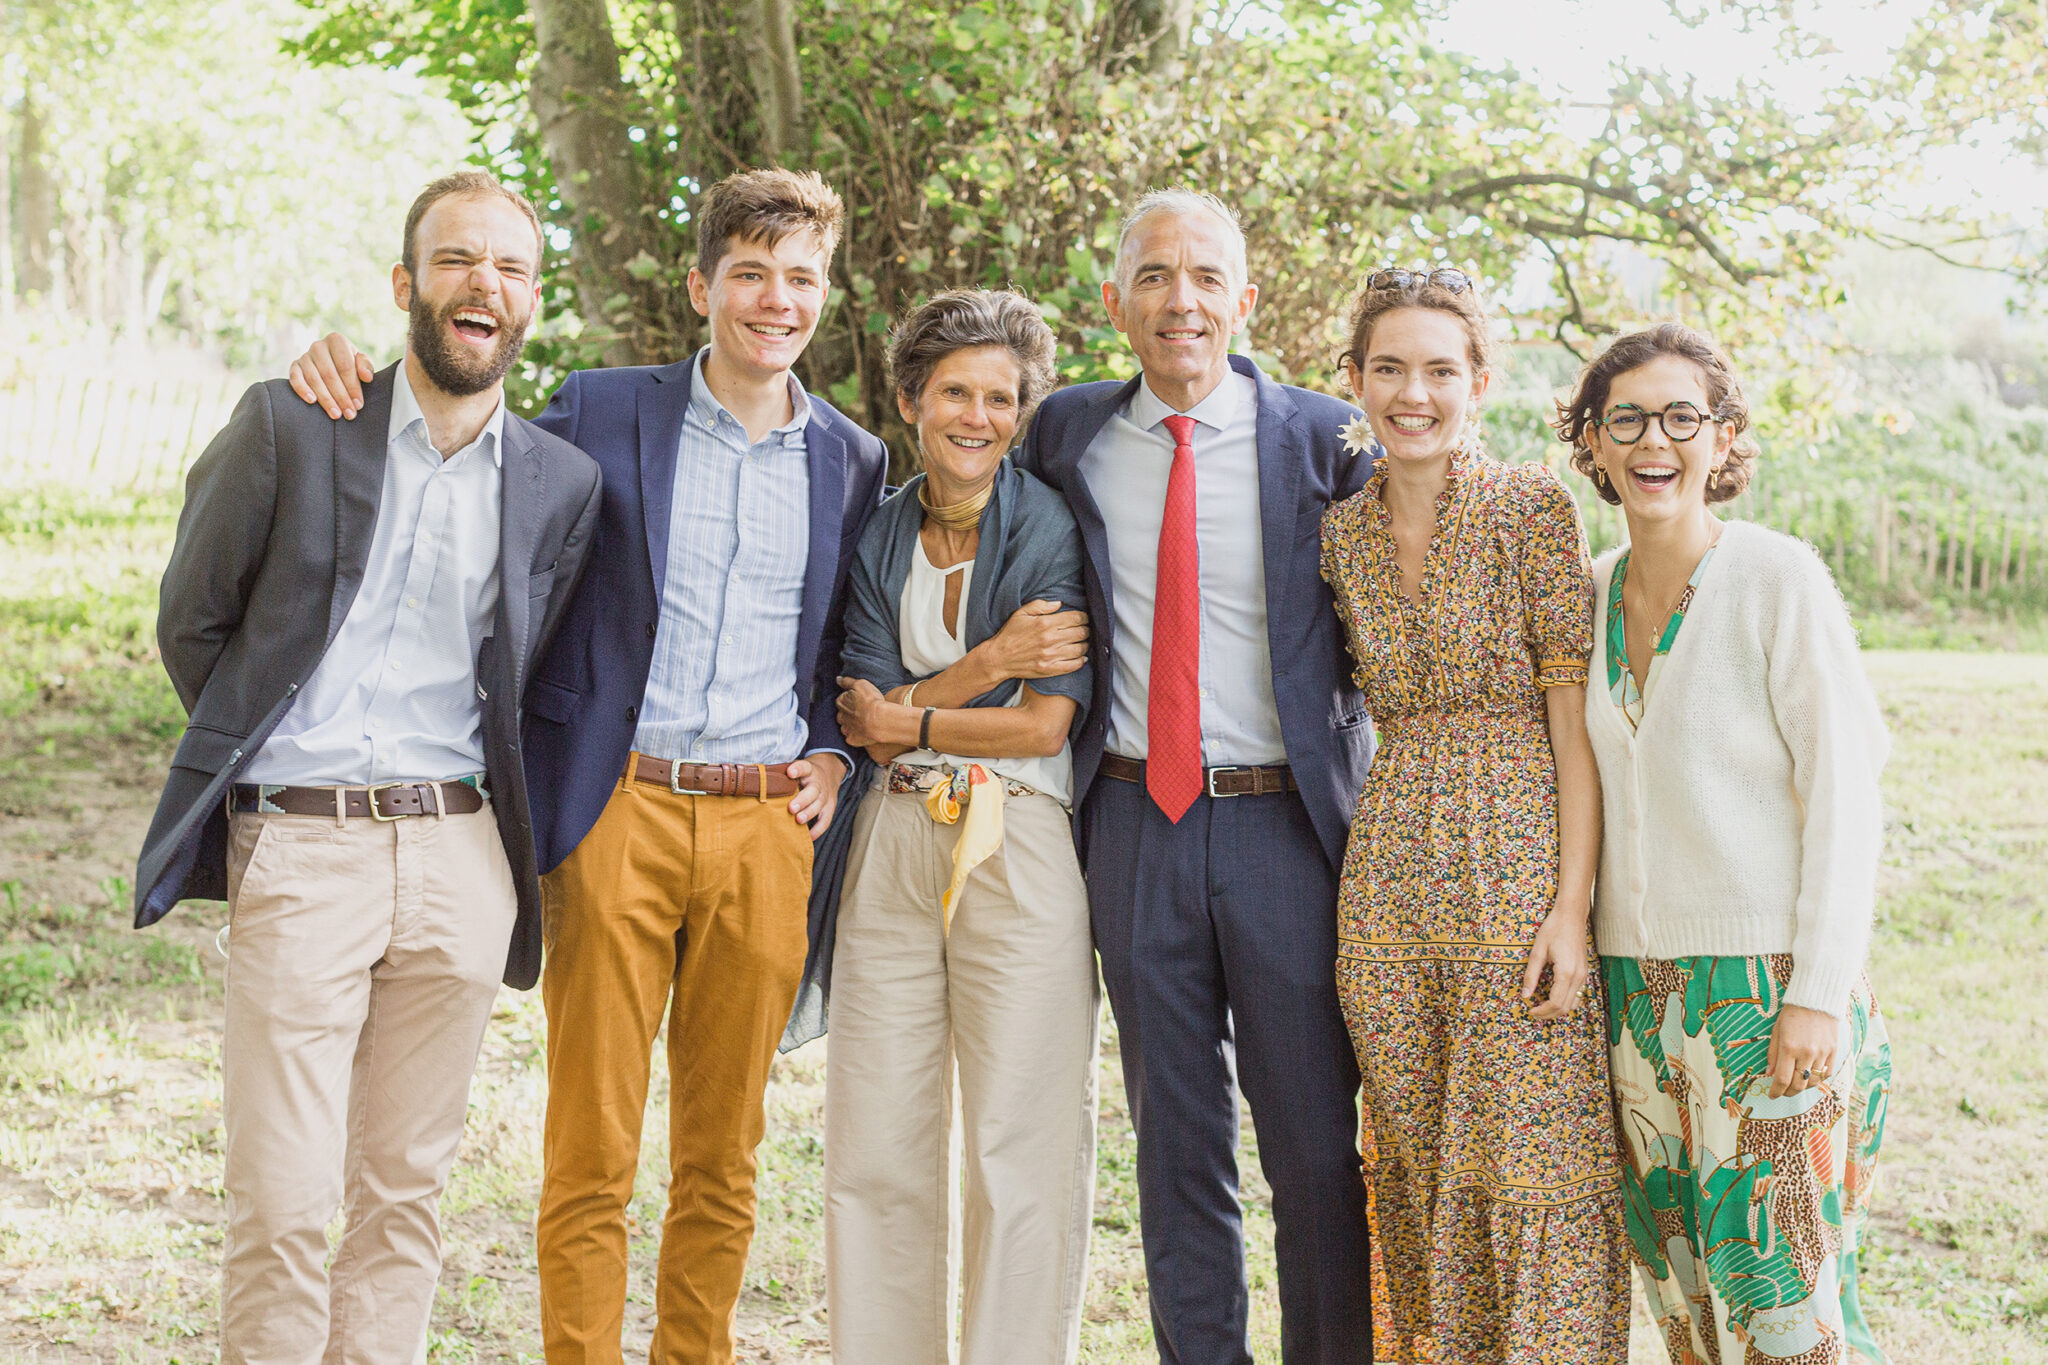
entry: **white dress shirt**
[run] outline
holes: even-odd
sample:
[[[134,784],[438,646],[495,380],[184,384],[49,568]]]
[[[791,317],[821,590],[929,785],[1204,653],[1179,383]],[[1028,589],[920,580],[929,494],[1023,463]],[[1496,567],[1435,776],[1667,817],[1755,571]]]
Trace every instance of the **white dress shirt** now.
[[[1287,758],[1272,684],[1258,464],[1256,380],[1232,370],[1210,394],[1186,413],[1198,423],[1192,437],[1196,478],[1196,522],[1201,594],[1200,705],[1204,766],[1281,764]],[[1175,412],[1142,381],[1127,406],[1111,417],[1083,455],[1079,470],[1104,519],[1111,567],[1115,636],[1106,747],[1112,752],[1139,759],[1148,755],[1148,699],[1159,536],[1175,443],[1162,420]]]
[[[482,772],[485,763],[475,665],[482,641],[490,633],[499,587],[503,401],[475,440],[445,460],[434,447],[407,373],[408,360],[395,371],[380,508],[361,585],[337,634],[293,705],[242,776],[245,781],[293,785],[360,785],[391,781],[445,780]]]

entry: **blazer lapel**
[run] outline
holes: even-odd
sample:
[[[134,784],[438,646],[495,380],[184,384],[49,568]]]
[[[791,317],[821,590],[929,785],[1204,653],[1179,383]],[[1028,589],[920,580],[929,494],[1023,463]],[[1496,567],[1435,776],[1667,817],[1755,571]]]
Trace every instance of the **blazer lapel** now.
[[[538,538],[540,510],[544,503],[544,467],[525,424],[508,412],[502,425],[499,590],[495,621],[501,655],[506,661],[514,697],[522,695],[531,634],[530,603],[527,582]]]
[[[655,598],[660,599],[666,573],[670,520],[679,444],[688,407],[695,357],[651,372],[652,381],[638,390],[636,411],[639,436],[639,466],[642,506]]]
[[[1050,484],[1062,492],[1076,518],[1091,571],[1103,598],[1104,620],[1090,623],[1101,641],[1109,641],[1113,627],[1111,608],[1112,575],[1103,516],[1079,469],[1082,458],[1107,423],[1134,395],[1142,379],[1134,378],[1075,414],[1055,448],[1047,452],[1044,466]]]
[[[805,430],[809,483],[809,532],[798,641],[799,660],[814,665],[814,652],[822,636],[837,577],[844,528],[847,444],[815,408]],[[807,697],[807,677],[800,671],[798,681],[799,695]]]
[[[353,422],[334,422],[335,578],[325,642],[331,645],[363,580],[380,508],[394,389],[399,361],[377,375],[365,393],[364,409]]]
[[[1261,537],[1267,586],[1269,646],[1276,640],[1275,603],[1284,602],[1293,564],[1300,481],[1307,458],[1307,441],[1298,408],[1283,388],[1241,357],[1232,357],[1233,366],[1256,380],[1258,406],[1256,436],[1260,492]],[[1276,674],[1285,672],[1288,662],[1276,646],[1273,653]]]

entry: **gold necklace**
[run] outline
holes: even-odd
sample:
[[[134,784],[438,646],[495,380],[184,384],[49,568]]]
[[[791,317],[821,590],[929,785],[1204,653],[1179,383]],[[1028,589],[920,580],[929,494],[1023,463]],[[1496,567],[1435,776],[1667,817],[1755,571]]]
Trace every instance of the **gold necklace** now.
[[[939,506],[934,505],[928,497],[930,482],[928,477],[919,485],[918,499],[928,519],[945,529],[955,531],[968,530],[977,527],[984,511],[992,497],[994,484],[993,479],[977,494],[962,502]]]

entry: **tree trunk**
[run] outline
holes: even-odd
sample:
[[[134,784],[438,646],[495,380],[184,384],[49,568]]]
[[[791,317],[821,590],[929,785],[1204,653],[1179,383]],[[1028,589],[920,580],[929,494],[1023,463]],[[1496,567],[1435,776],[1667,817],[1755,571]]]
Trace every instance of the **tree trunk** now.
[[[572,254],[580,312],[586,323],[615,334],[604,350],[607,364],[657,363],[669,360],[658,319],[628,267],[649,244],[645,208],[650,202],[626,118],[627,91],[621,80],[619,53],[612,34],[608,0],[529,0],[538,52],[529,92],[542,145],[562,199],[575,217]]]
[[[795,38],[794,7],[790,0],[743,0],[734,7],[760,121],[761,148],[767,159],[783,165],[802,165],[810,160],[804,125],[803,88]]]

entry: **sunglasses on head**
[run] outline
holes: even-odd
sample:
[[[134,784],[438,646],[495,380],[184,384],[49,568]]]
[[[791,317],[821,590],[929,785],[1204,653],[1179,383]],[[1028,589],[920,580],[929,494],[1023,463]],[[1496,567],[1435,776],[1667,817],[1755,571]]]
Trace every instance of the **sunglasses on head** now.
[[[1452,268],[1437,268],[1426,272],[1401,268],[1393,268],[1374,272],[1367,277],[1366,288],[1371,291],[1386,290],[1406,291],[1428,285],[1439,287],[1452,294],[1460,294],[1473,289],[1474,284],[1471,278],[1463,272]]]

